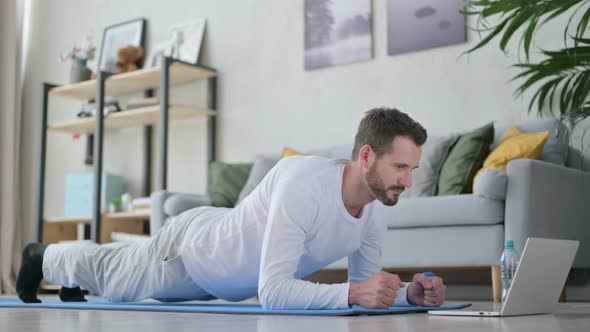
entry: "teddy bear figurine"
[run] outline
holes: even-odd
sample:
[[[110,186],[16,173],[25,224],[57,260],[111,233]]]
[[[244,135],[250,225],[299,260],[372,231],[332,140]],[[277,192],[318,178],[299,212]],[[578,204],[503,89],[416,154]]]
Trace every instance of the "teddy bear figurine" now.
[[[120,48],[117,51],[117,62],[113,74],[117,74],[122,73],[133,71],[138,69],[137,62],[143,57],[144,53],[144,48],[130,45],[129,46]]]

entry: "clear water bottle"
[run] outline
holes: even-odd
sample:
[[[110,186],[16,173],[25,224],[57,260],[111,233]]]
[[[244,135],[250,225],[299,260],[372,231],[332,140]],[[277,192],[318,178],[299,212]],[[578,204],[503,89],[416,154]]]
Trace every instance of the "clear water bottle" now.
[[[502,254],[501,259],[501,272],[502,294],[502,303],[504,303],[507,294],[510,287],[515,274],[519,263],[520,257],[519,253],[514,249],[514,240],[505,240],[505,248]]]

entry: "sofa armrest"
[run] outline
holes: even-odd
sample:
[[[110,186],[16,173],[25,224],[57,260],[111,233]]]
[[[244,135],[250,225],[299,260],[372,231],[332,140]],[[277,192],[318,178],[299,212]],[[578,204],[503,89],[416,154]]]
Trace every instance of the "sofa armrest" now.
[[[151,194],[151,206],[150,233],[153,235],[164,225],[167,219],[172,216],[175,216],[187,210],[202,206],[210,206],[211,202],[210,197],[206,195],[179,193],[164,191],[156,191]]]
[[[574,263],[574,267],[590,267],[590,173],[537,160],[519,159],[509,163],[507,169],[508,180],[505,205],[505,239],[514,239],[516,248],[522,253],[527,237],[539,237],[578,240],[580,244]]]

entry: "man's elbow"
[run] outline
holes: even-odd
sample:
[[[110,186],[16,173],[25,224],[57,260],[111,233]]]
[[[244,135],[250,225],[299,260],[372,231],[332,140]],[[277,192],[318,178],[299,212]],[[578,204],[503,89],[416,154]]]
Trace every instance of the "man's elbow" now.
[[[264,310],[278,310],[283,309],[278,303],[277,298],[274,291],[272,287],[267,284],[259,286],[258,293],[259,301]]]

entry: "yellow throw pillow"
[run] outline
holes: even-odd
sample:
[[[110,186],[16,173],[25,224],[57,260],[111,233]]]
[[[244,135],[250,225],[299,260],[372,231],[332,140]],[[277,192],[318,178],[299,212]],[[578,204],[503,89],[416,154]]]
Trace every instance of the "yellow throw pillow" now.
[[[305,154],[292,148],[286,147],[285,149],[284,147],[281,157],[281,159],[292,156],[302,155],[306,155]]]
[[[536,159],[541,155],[544,145],[547,140],[549,135],[548,131],[533,133],[524,133],[514,127],[509,127],[505,134],[498,145],[489,155],[484,162],[483,166],[477,173],[474,179],[474,187],[477,178],[485,169],[495,169],[506,170],[507,165],[511,160],[518,159]]]

